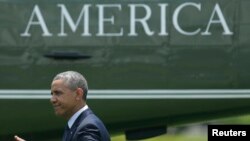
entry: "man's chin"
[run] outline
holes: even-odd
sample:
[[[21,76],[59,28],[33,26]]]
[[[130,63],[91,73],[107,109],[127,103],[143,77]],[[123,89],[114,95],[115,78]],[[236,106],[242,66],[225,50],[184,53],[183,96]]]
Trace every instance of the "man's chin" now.
[[[64,114],[66,113],[55,111],[55,115],[59,117],[67,118],[68,117]]]
[[[62,116],[63,115],[62,112],[56,111],[54,112],[56,116]]]

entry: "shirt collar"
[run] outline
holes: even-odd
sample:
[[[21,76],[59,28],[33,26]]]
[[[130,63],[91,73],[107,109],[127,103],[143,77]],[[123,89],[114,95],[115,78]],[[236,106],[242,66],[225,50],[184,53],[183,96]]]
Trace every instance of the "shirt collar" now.
[[[75,121],[79,116],[82,112],[88,109],[88,105],[86,105],[79,110],[69,119],[68,123],[68,127],[71,128],[73,125]]]

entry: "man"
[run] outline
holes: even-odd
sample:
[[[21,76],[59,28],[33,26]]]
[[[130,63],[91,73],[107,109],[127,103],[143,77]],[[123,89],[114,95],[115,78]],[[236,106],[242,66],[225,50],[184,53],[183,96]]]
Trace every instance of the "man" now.
[[[68,121],[67,125],[66,125],[63,137],[63,141],[87,141],[91,140],[92,141],[110,141],[110,137],[108,132],[101,120],[93,113],[86,103],[88,88],[87,82],[85,78],[79,73],[74,71],[68,71],[57,74],[54,78],[51,85],[51,96],[52,96],[50,100],[54,108],[55,114],[62,117],[67,119]],[[15,135],[16,141],[24,141],[24,140]]]

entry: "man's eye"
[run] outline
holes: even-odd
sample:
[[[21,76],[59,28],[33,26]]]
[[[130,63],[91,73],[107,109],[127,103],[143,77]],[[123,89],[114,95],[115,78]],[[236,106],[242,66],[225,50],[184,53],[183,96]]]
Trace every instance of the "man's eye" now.
[[[56,91],[55,92],[51,92],[51,95],[59,96],[63,94],[62,92]]]
[[[59,96],[63,94],[60,92],[55,93],[56,96]]]

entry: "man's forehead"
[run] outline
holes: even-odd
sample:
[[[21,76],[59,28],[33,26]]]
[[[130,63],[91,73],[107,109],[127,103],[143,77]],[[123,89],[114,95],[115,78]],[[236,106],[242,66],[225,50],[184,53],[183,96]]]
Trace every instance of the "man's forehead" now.
[[[64,80],[62,79],[56,79],[58,80],[53,80],[51,84],[53,85],[56,84],[63,84],[64,82]]]
[[[51,87],[60,87],[58,86],[63,87],[67,87],[64,81],[65,80],[59,79],[57,80],[53,80],[51,84]]]

